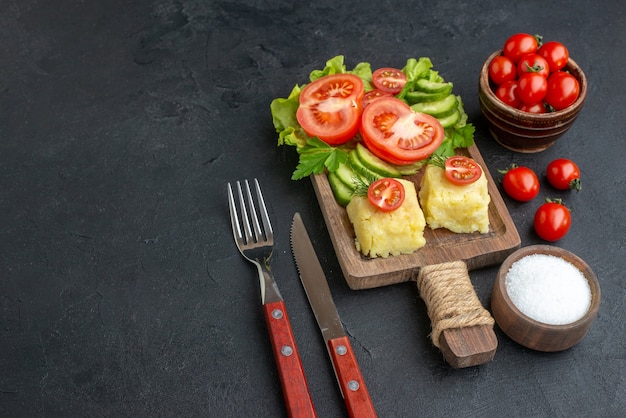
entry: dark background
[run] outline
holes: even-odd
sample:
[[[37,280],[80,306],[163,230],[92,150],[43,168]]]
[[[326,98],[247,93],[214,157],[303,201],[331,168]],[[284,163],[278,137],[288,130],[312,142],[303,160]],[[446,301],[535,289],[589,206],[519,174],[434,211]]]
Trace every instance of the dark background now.
[[[488,1],[350,2],[320,0],[304,5],[293,1],[111,0],[76,1],[0,0],[0,416],[282,416],[286,412],[261,310],[256,270],[237,253],[231,234],[226,197],[226,182],[257,177],[263,188],[277,235],[272,267],[286,302],[319,417],[345,417],[345,409],[320,335],[297,275],[289,246],[289,224],[295,210],[301,212],[318,252],[378,413],[382,417],[439,416],[605,416],[623,416],[626,410],[625,287],[624,154],[625,150],[625,1],[513,2]],[[268,104],[274,97],[286,97],[295,83],[306,84],[309,72],[341,53],[350,69],[361,60],[379,66],[403,66],[407,58],[427,56],[463,98],[470,120],[476,127],[476,141],[494,177],[512,162],[527,165],[540,173],[556,157],[572,158],[582,168],[582,192],[556,192],[543,181],[539,199],[523,204],[504,198],[525,245],[543,243],[532,231],[532,217],[543,197],[562,197],[573,213],[573,228],[557,245],[580,255],[598,275],[603,292],[600,312],[586,339],[568,351],[549,354],[532,351],[513,342],[496,328],[500,346],[492,363],[460,370],[451,369],[428,339],[430,323],[414,283],[352,292],[344,281],[309,179],[289,180],[298,158],[291,147],[277,147]],[[477,104],[478,72],[485,58],[515,32],[537,33],[565,44],[590,79],[587,103],[575,125],[555,146],[540,154],[515,154],[491,140]],[[486,307],[498,266],[470,272],[476,291]]]

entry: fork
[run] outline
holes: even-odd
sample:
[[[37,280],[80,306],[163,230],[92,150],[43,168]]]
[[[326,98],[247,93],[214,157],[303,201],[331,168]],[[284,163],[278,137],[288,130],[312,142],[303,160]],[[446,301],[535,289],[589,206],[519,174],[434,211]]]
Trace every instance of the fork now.
[[[270,269],[269,263],[273,250],[274,243],[273,232],[258,180],[254,178],[254,184],[261,220],[260,224],[248,180],[244,180],[244,188],[238,180],[236,186],[240,212],[238,212],[232,185],[228,183],[228,200],[233,234],[239,252],[249,261],[257,267],[260,283],[262,304],[274,356],[279,373],[283,395],[285,399],[288,413],[290,417],[317,417],[314,408],[293,333],[284,303]],[[244,196],[244,191],[247,199],[247,205]]]

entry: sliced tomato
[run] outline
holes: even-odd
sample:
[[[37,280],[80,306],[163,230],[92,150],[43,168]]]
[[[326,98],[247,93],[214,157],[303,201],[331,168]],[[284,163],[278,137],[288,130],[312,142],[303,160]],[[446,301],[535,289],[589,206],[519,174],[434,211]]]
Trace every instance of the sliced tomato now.
[[[392,97],[393,95],[392,93],[383,91],[383,90],[378,89],[374,89],[365,93],[363,99],[363,108],[364,108],[373,101],[379,98],[384,97]]]
[[[476,161],[468,157],[462,156],[454,156],[446,159],[444,166],[446,178],[453,184],[458,185],[465,185],[473,183],[481,177],[482,173],[482,169]]]
[[[405,196],[405,190],[403,185],[398,180],[391,178],[382,178],[374,182],[369,186],[367,195],[370,203],[381,211],[388,212],[398,209],[403,203]]]
[[[372,75],[372,82],[377,89],[394,94],[399,94],[406,83],[407,79],[405,74],[399,69],[388,67],[380,68],[374,71]]]
[[[426,114],[413,111],[405,102],[394,97],[382,97],[369,104],[363,111],[360,130],[362,138],[370,151],[380,158],[392,164],[405,165],[420,161],[431,155],[439,146],[442,142],[444,137],[444,129],[436,118]]]
[[[360,77],[352,74],[334,74],[322,77],[308,84],[300,93],[299,106],[296,115],[298,122],[309,136],[316,137],[331,145],[338,145],[346,142],[355,136],[358,131],[364,92],[364,85]]]

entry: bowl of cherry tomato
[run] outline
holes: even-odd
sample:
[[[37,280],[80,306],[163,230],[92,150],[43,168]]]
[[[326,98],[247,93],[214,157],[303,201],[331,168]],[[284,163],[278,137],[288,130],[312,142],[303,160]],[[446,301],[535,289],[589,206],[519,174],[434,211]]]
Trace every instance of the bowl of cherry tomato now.
[[[503,48],[492,53],[484,62],[479,76],[479,98],[481,110],[487,121],[491,134],[498,143],[511,150],[526,153],[540,152],[548,148],[571,127],[581,111],[587,95],[587,79],[581,67],[570,57],[567,48],[561,43],[554,41],[542,43],[540,37],[524,34],[515,34],[506,41]]]

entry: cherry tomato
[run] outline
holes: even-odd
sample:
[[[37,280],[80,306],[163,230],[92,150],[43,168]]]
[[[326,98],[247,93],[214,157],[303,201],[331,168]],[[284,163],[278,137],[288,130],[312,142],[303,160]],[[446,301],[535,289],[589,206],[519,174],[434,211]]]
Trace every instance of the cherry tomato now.
[[[552,72],[558,71],[565,67],[569,59],[569,54],[568,50],[562,43],[554,41],[550,41],[543,44],[538,50],[538,54],[545,58],[549,65]]]
[[[542,75],[538,73],[526,73],[521,75],[518,81],[518,86],[517,93],[521,101],[526,104],[534,104],[543,100],[547,93],[548,83],[546,78]]]
[[[548,112],[543,102],[537,102],[539,103],[532,104],[530,105],[522,103],[518,108],[520,110],[531,113],[540,114]]]
[[[352,74],[335,74],[322,77],[305,86],[301,92],[296,117],[300,125],[309,136],[316,136],[323,141],[332,145],[340,144],[348,141],[358,132],[360,116],[362,111],[362,100],[364,93],[364,86],[360,77]]]
[[[387,67],[383,68],[380,68],[374,71],[372,75],[372,82],[377,89],[394,94],[399,94],[406,83],[407,79],[405,74],[401,70],[394,68]]]
[[[517,109],[522,103],[518,95],[518,85],[517,81],[512,80],[510,81],[506,81],[499,86],[498,87],[495,92],[496,97],[506,104]]]
[[[494,57],[489,66],[489,74],[490,78],[495,85],[500,85],[506,81],[515,80],[517,77],[517,72],[516,67],[511,59],[502,55]]]
[[[380,158],[390,163],[400,165],[407,165],[425,159],[435,151],[443,141],[444,135],[444,130],[438,120],[431,116],[423,113],[415,112],[403,101],[394,97],[382,97],[370,103],[363,111],[360,130],[362,138],[370,151]]]
[[[446,159],[444,166],[445,174],[447,180],[456,185],[465,185],[473,183],[479,179],[482,174],[482,170],[479,164],[471,158],[463,156],[454,156]]]
[[[580,178],[580,171],[577,165],[571,160],[563,158],[554,160],[548,164],[546,172],[547,179],[550,184],[557,189],[562,190],[568,190],[568,189],[580,191],[581,187]]]
[[[525,33],[517,33],[507,39],[503,47],[503,54],[509,58],[516,64],[522,57],[528,54],[535,53],[538,47],[538,42],[536,37]]]
[[[528,54],[523,57],[517,64],[517,71],[520,76],[525,73],[532,72],[540,74],[547,78],[549,75],[551,70],[547,61],[545,58],[537,54]]]
[[[569,73],[560,71],[552,74],[548,77],[545,99],[546,102],[556,110],[561,110],[566,108],[575,102],[579,95],[580,87],[577,79]]]
[[[405,190],[403,185],[398,180],[391,178],[382,178],[374,182],[369,186],[367,196],[370,203],[381,211],[388,212],[395,210],[401,206],[405,197]]]
[[[538,194],[540,187],[538,176],[529,167],[512,165],[510,169],[504,171],[504,175],[502,181],[502,185],[506,193],[513,199],[524,202],[532,200]]]
[[[364,109],[368,104],[377,99],[381,97],[392,97],[393,95],[392,93],[383,91],[379,89],[374,89],[365,93],[362,101]]]
[[[546,198],[546,202],[541,205],[536,212],[534,218],[534,228],[539,237],[547,241],[556,241],[564,237],[570,229],[571,223],[571,215],[569,210],[566,206],[562,204],[560,200],[552,201]]]

